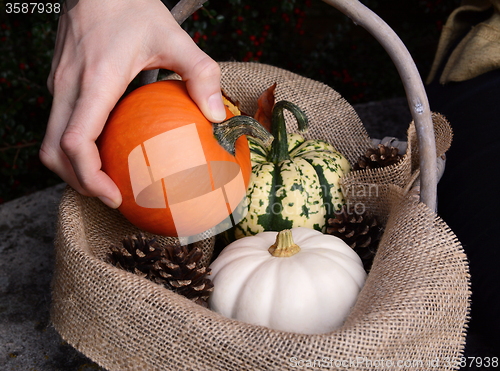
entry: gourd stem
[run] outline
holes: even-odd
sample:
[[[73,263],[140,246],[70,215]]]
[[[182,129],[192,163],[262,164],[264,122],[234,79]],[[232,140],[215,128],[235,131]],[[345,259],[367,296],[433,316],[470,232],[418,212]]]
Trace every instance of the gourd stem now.
[[[268,248],[269,253],[275,257],[288,257],[292,256],[296,254],[300,251],[300,247],[294,243],[291,230],[287,229],[286,230],[280,231],[277,236],[275,244]]]
[[[306,115],[299,107],[292,103],[284,100],[276,103],[273,108],[271,129],[274,139],[271,145],[271,148],[267,160],[276,164],[282,161],[290,159],[288,149],[288,145],[286,128],[284,116],[284,109],[289,110],[295,117],[297,121],[299,130],[301,132],[306,132],[308,127],[308,121]]]
[[[234,156],[235,154],[235,144],[238,138],[244,135],[252,136],[262,141],[265,146],[269,146],[273,139],[273,136],[256,120],[247,116],[234,116],[220,123],[213,123],[213,133],[219,144],[227,151]]]

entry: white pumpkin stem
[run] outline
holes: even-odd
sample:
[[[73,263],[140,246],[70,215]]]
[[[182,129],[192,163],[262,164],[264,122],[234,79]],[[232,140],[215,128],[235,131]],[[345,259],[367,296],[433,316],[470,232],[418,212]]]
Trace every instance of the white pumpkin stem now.
[[[268,250],[270,254],[276,257],[288,257],[292,256],[296,254],[300,251],[300,247],[294,243],[291,230],[287,229],[286,230],[280,231],[277,236],[276,241]]]

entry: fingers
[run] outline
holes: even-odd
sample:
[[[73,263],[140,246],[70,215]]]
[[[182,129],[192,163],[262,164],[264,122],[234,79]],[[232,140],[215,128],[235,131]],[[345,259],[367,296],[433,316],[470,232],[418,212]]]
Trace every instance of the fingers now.
[[[120,192],[117,187],[108,175],[101,171],[101,162],[98,150],[95,142],[101,131],[111,110],[121,94],[120,90],[121,85],[106,88],[106,78],[100,79],[96,75],[95,80],[101,83],[97,86],[93,83],[81,84],[80,91],[73,96],[72,86],[77,86],[76,82],[56,81],[55,95],[46,133],[40,152],[40,158],[43,164],[57,174],[66,182],[81,194],[89,196],[97,196],[106,204],[113,208],[119,207],[122,200]],[[78,81],[77,77],[71,81]]]
[[[90,196],[90,193],[85,190],[80,184],[69,160],[60,147],[60,140],[66,127],[66,123],[71,115],[72,109],[69,105],[61,104],[63,102],[54,100],[49,119],[49,123],[40,149],[39,156],[42,163],[52,171],[60,176],[62,180],[74,188],[78,192],[86,196]],[[59,124],[60,120],[64,122],[64,125]]]
[[[122,201],[120,191],[108,175],[101,170],[101,163],[98,150],[95,141],[91,140],[85,136],[85,133],[81,133],[77,131],[66,131],[61,140],[61,147],[71,164],[76,177],[83,190],[93,196],[98,196],[108,207],[116,208],[120,206]],[[69,171],[65,174],[71,174]]]
[[[99,87],[83,84],[81,94],[77,101],[67,126],[61,138],[60,147],[67,157],[82,188],[92,195],[98,197],[109,206],[115,208],[121,204],[121,195],[118,188],[108,175],[101,170],[101,162],[98,149],[95,143],[103,128],[109,114],[125,88],[118,82],[106,82],[106,79],[95,76],[95,81],[99,81]]]
[[[48,123],[44,138],[40,149],[39,156],[41,161],[45,166],[58,175],[64,181],[80,193],[87,196],[91,195],[80,185],[72,166],[69,160],[60,147],[60,142],[72,113],[77,96],[78,90],[71,87],[77,79],[75,77],[76,71],[65,72],[60,69],[57,73],[57,81],[54,85],[54,71],[51,71],[48,82],[49,89],[54,96],[51,109]],[[73,76],[73,79],[64,78],[60,75]]]

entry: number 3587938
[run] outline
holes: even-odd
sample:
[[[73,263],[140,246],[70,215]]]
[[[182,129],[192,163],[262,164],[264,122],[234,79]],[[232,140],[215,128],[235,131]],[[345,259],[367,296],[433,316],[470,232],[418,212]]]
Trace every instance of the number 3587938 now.
[[[20,3],[6,3],[6,13],[23,14],[33,14],[40,13],[38,14],[47,13],[53,13],[57,14],[61,12],[61,3],[54,3],[46,2],[48,3],[34,2],[22,2]]]

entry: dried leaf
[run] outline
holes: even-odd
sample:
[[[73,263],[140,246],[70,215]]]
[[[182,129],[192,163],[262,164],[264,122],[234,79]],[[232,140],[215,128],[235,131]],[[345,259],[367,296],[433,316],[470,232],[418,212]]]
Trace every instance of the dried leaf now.
[[[275,97],[274,93],[277,84],[275,83],[260,95],[258,99],[258,109],[254,117],[254,118],[270,132],[271,131],[272,113],[273,108],[275,103]]]
[[[225,106],[226,106],[233,115],[238,116],[243,114],[241,111],[239,102],[233,102],[233,100],[222,90],[223,101]]]

